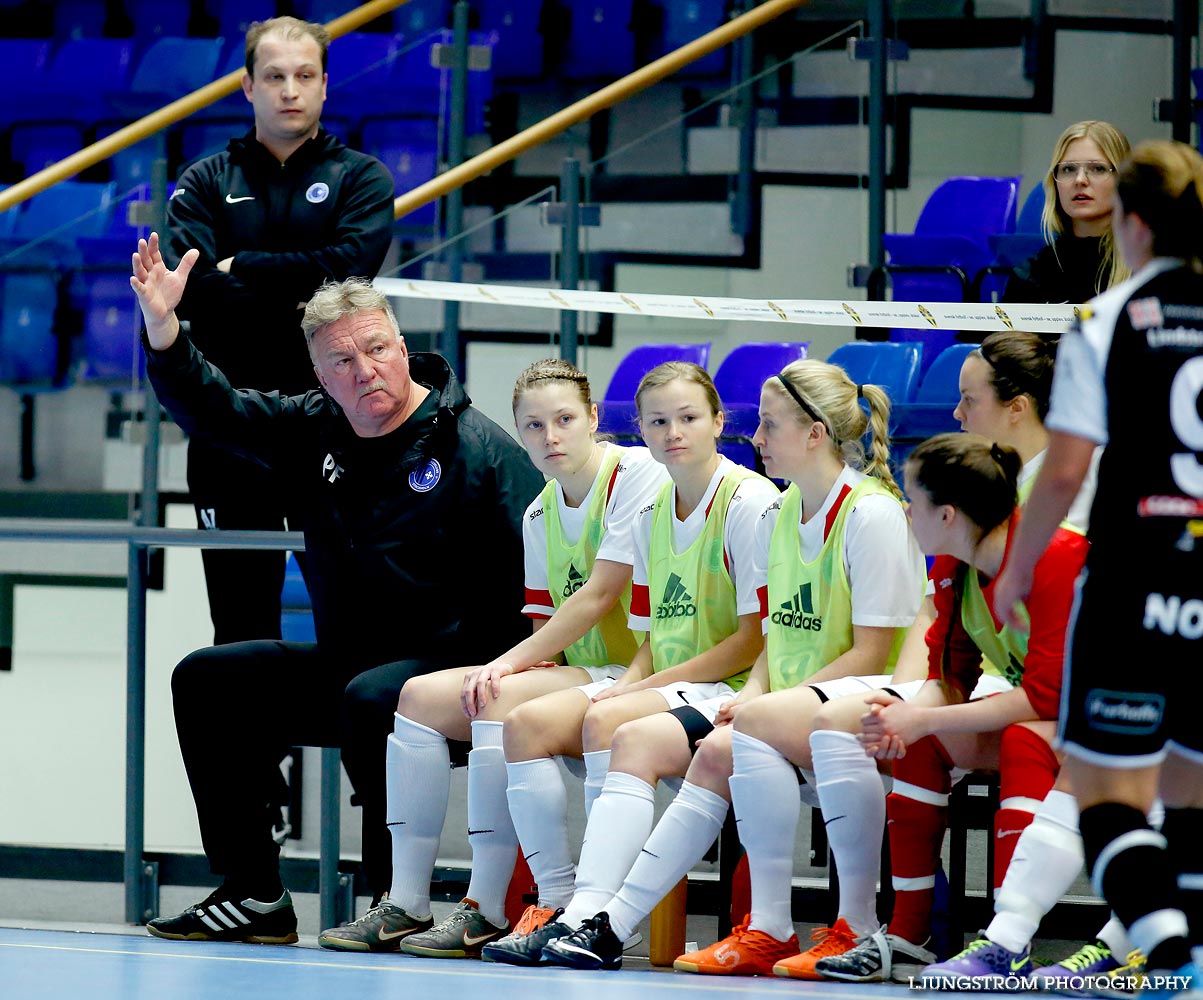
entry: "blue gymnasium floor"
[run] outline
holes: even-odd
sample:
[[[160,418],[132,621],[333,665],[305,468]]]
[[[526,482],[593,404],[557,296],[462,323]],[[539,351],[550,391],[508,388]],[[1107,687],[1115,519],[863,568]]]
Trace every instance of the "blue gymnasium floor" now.
[[[727,997],[784,997],[800,993],[849,1000],[896,1000],[910,992],[905,986],[812,983],[764,978],[719,979],[654,971],[641,960],[618,972],[582,972],[565,969],[528,970],[476,962],[427,960],[390,955],[331,953],[314,948],[175,942],[140,936],[0,928],[0,996],[7,1000],[126,1000],[331,1000],[345,998],[402,998],[406,1000],[442,1000],[456,993],[494,1000],[640,1000],[661,993],[696,1000]]]

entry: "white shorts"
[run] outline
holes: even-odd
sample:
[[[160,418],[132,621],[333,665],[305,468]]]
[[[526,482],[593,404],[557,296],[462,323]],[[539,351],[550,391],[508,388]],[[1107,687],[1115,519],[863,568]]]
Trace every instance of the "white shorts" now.
[[[575,687],[580,690],[590,699],[598,693],[611,687],[625,672],[627,668],[621,665],[612,664],[600,667],[580,667],[590,675],[592,680],[588,683]]]
[[[669,708],[673,709],[689,706],[704,716],[712,724],[719,707],[734,698],[737,692],[725,682],[699,683],[680,681],[653,690],[663,697]]]
[[[893,682],[893,675],[870,675],[866,676],[852,675],[808,685],[818,693],[821,699],[825,701],[869,691],[887,689],[905,702],[916,695],[925,682],[923,679],[897,684]]]

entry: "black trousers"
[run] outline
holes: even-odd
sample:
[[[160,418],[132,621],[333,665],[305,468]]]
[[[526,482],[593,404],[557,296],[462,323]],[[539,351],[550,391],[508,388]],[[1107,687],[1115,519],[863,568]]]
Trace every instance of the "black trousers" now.
[[[280,639],[281,609],[280,598],[285,572],[286,553],[273,550],[201,550],[215,645],[254,639]],[[194,439],[188,443],[188,482],[199,528],[281,531],[286,527],[286,503],[283,490],[274,474],[257,464]],[[290,527],[299,527],[293,518]]]
[[[391,878],[391,839],[385,824],[385,755],[400,690],[408,678],[454,665],[442,659],[410,659],[387,663],[358,672],[323,654],[315,644],[271,640],[244,642],[206,648],[190,654],[174,669],[172,688],[178,738],[196,806],[204,848],[214,874],[249,878],[278,868],[279,849],[271,835],[271,791],[279,781],[278,760],[291,745],[338,747],[362,812],[362,846],[364,874],[375,896],[389,889]]]

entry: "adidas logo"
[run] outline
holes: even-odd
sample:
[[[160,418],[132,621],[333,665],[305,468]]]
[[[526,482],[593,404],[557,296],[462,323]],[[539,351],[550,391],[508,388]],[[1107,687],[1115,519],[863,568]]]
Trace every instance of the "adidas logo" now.
[[[568,598],[583,586],[586,580],[576,568],[574,564],[570,564],[567,581],[562,592],[562,598]]]
[[[808,582],[799,587],[798,591],[791,600],[782,603],[779,610],[773,613],[770,620],[774,624],[787,628],[801,629],[811,631],[822,631],[821,617],[814,614],[812,595],[812,584]]]
[[[678,575],[674,573],[669,577],[662,600],[656,609],[655,618],[661,620],[677,617],[694,617],[697,613],[697,606]]]

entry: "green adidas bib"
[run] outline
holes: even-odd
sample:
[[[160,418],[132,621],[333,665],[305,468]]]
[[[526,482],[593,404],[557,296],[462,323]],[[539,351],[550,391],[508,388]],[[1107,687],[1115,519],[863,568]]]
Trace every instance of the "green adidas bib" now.
[[[557,608],[589,579],[606,526],[605,517],[608,498],[607,484],[624,455],[624,449],[613,446],[607,448],[593,485],[593,496],[586,514],[580,535],[575,545],[567,544],[560,519],[555,480],[548,482],[540,495],[546,531],[548,584],[553,606]],[[611,664],[629,665],[640,643],[627,625],[632,589],[628,582],[618,603],[583,636],[564,650],[565,663],[576,666],[599,667]]]
[[[650,630],[653,670],[658,672],[685,662],[735,633],[738,626],[736,588],[725,565],[723,541],[726,515],[732,498],[740,484],[750,478],[764,478],[742,467],[734,467],[723,477],[713,498],[701,534],[682,554],[673,550],[674,483],[666,483],[658,495],[653,516],[648,569],[648,582],[651,624]],[[748,670],[724,680],[736,691],[745,684]]]
[[[1018,686],[1022,678],[1029,638],[1029,617],[1026,607],[1019,605],[1025,628],[1022,632],[1004,624],[1001,630],[996,629],[986,598],[981,589],[977,571],[966,566],[962,588],[962,622],[971,639],[997,673],[1014,686]]]
[[[769,618],[766,642],[767,646],[770,690],[782,690],[802,683],[852,647],[851,590],[844,564],[846,519],[860,497],[872,494],[893,495],[874,476],[865,477],[846,496],[819,554],[809,563],[803,561],[798,529],[801,519],[801,493],[792,483],[782,497],[780,510],[770,541],[767,579]],[[907,629],[899,628],[888,660],[888,670],[892,670]],[[922,593],[923,580],[915,580],[916,592]]]

